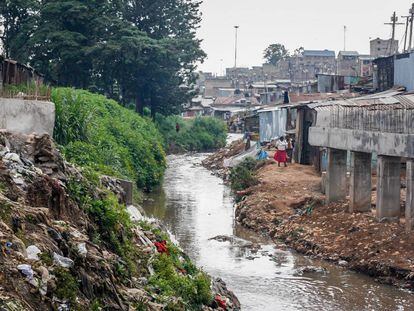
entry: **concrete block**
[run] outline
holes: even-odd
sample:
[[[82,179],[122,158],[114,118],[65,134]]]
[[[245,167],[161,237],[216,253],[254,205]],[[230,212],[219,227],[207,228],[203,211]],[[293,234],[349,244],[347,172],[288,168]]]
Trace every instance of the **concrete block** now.
[[[411,232],[414,228],[414,159],[409,159],[406,164],[407,168],[406,177],[406,186],[407,184],[406,193],[406,205],[405,212],[406,230],[407,232]]]
[[[371,168],[371,163],[372,155],[369,153],[351,152],[351,163],[350,186],[350,212],[366,212],[371,210],[371,195],[372,183],[371,179],[372,175]]]
[[[44,134],[46,133],[53,137],[53,132],[55,120],[55,106],[52,102],[9,98],[0,98],[0,129],[4,129],[13,133],[28,134],[36,133],[39,134]]]
[[[328,161],[327,166],[326,185],[325,189],[326,193],[326,197],[327,203],[338,201],[345,199],[347,194],[346,182],[347,164],[347,151],[343,150],[328,148]]]
[[[401,158],[379,155],[377,163],[377,190],[376,215],[379,220],[395,220],[399,218],[400,214],[400,206],[401,184],[400,180]]]

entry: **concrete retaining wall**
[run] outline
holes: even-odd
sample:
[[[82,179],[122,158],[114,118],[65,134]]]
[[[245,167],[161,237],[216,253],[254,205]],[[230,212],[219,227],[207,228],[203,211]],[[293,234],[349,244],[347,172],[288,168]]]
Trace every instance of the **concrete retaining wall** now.
[[[353,151],[370,153],[375,152],[379,155],[414,158],[414,134],[404,134],[384,133],[345,129],[316,127],[311,127],[310,129],[309,142],[311,145]]]
[[[55,118],[55,107],[53,103],[45,101],[27,100],[11,98],[0,98],[0,129],[4,129],[14,133],[29,134],[33,133],[44,134],[46,133],[53,137],[53,133]]]

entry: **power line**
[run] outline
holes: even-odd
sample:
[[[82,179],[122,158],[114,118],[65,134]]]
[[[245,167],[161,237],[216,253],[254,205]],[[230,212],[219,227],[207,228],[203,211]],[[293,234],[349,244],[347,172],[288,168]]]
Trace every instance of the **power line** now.
[[[395,30],[397,25],[404,25],[404,23],[398,23],[398,16],[397,18],[395,10],[393,14],[391,17],[391,23],[385,23],[385,25],[391,25],[392,27],[392,32],[390,48],[390,55],[394,54],[394,46],[395,34]],[[413,7],[414,9],[414,5],[413,3]],[[398,50],[398,47],[397,48]]]
[[[406,52],[407,50],[407,44],[408,32],[410,21],[411,16],[409,15],[407,16],[401,16],[401,17],[406,19],[406,25],[405,32],[403,38],[404,36],[404,47],[403,51]],[[402,40],[401,39],[400,46],[402,42]]]

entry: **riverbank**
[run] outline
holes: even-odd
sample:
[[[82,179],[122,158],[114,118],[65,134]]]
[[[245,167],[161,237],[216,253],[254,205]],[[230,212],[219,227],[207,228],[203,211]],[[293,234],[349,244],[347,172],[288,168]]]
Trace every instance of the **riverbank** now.
[[[348,202],[324,205],[324,196],[321,192],[321,179],[310,166],[291,165],[286,168],[278,166],[270,159],[256,171],[256,177],[260,183],[239,193],[239,202],[236,206],[236,220],[245,227],[271,238],[275,241],[282,241],[300,253],[331,261],[350,269],[361,272],[376,278],[380,282],[414,290],[414,240],[412,234],[406,234],[402,223],[379,223],[375,218],[373,212],[352,214],[347,212]],[[217,159],[215,165],[222,176],[228,176],[222,162],[225,158],[226,151],[221,150],[219,155],[215,154],[203,163],[211,168],[213,159]],[[232,154],[231,150],[227,150],[227,154]],[[376,192],[373,191],[373,200]]]
[[[81,169],[66,161],[48,135],[23,135],[0,132],[0,240],[1,248],[0,257],[2,286],[0,290],[0,310],[100,310],[104,308],[114,310],[215,310],[225,305],[228,311],[240,309],[237,298],[227,290],[225,283],[219,279],[213,279],[205,272],[197,267],[183,251],[174,243],[161,223],[142,217],[138,207],[129,203],[121,180],[107,176],[102,176],[90,169]]]

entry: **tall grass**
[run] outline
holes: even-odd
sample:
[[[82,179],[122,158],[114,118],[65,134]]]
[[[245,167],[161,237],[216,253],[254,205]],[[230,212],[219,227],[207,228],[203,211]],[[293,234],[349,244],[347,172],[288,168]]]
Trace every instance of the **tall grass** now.
[[[127,109],[101,95],[94,94],[87,91],[68,88],[57,88],[52,91],[52,100],[56,106],[56,117],[54,137],[58,144],[62,145],[62,150],[67,160],[82,166],[90,167],[101,173],[135,180],[138,187],[142,189],[149,189],[158,184],[161,180],[166,166],[165,155],[162,145],[162,137],[151,120],[141,117],[133,111]]]

